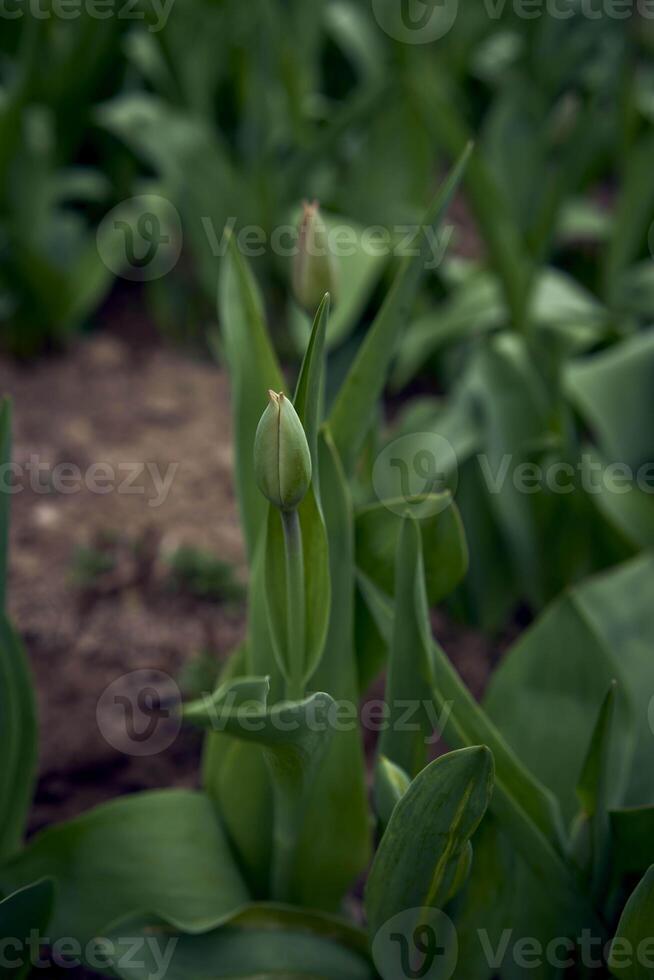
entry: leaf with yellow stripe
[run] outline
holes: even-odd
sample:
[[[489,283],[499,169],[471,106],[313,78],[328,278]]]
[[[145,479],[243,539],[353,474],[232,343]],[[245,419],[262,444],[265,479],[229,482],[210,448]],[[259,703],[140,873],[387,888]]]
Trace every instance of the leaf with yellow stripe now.
[[[366,890],[366,907],[371,938],[389,920],[402,911],[441,907],[450,898],[462,855],[485,813],[491,796],[494,770],[491,751],[482,745],[454,751],[441,757],[421,771],[395,806],[373,863]]]

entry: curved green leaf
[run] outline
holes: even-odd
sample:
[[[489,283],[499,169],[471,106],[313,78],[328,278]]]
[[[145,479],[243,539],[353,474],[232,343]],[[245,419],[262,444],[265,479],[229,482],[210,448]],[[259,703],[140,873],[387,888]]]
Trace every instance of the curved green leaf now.
[[[51,938],[72,937],[85,944],[117,918],[146,908],[197,929],[249,901],[248,893],[235,866],[213,806],[204,794],[182,790],[146,792],[120,798],[95,808],[77,818],[43,831],[19,854],[0,869],[0,889],[9,890],[20,888],[42,876],[51,876],[57,884],[57,902],[50,930]]]
[[[649,329],[627,339],[605,351],[571,363],[565,374],[566,388],[571,399],[595,433],[602,453],[610,460],[628,464],[634,471],[654,460],[654,436],[650,426],[643,424],[643,419],[651,419],[654,414],[654,386],[651,381],[654,370],[654,329]],[[651,464],[647,475],[652,479]]]
[[[414,780],[393,811],[375,858],[366,887],[366,906],[370,935],[374,936],[389,919],[407,909],[441,908],[450,893],[462,853],[485,813],[491,796],[493,781],[493,762],[491,752],[485,747],[470,747],[441,757],[424,769]]]
[[[201,932],[186,933],[172,922],[149,916],[141,916],[117,924],[107,935],[107,948],[112,951],[109,961],[118,976],[126,980],[149,980],[160,973],[164,963],[166,980],[187,980],[191,977],[234,978],[249,980],[278,977],[310,980],[373,980],[373,971],[367,953],[366,936],[342,920],[281,905],[261,904],[248,906]],[[134,943],[139,943],[140,956],[129,958],[128,954]]]
[[[293,867],[297,862],[298,839],[305,813],[308,794],[332,734],[329,717],[334,702],[329,695],[320,693],[299,702],[283,701],[269,708],[266,704],[267,686],[263,688],[258,679],[243,679],[229,684],[215,696],[186,706],[185,713],[187,718],[197,724],[261,746],[271,771],[275,793],[274,832],[272,862],[272,894],[282,900],[288,900],[292,894],[291,878]],[[242,693],[249,688],[254,689],[258,696],[248,704],[241,699]]]

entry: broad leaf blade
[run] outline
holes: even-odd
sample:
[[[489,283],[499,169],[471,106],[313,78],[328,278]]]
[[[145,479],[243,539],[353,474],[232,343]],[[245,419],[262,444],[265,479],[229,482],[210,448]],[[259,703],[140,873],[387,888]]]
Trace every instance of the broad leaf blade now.
[[[173,923],[150,916],[143,916],[117,924],[108,934],[109,948],[113,948],[111,962],[118,976],[126,980],[149,980],[166,961],[166,980],[186,980],[190,977],[239,978],[249,980],[271,976],[302,978],[321,978],[325,980],[373,980],[373,971],[367,955],[365,936],[342,920],[281,905],[263,904],[247,906],[201,933],[186,933]],[[140,940],[144,955],[136,958],[127,956],[131,943]]]
[[[0,889],[18,889],[42,876],[50,876],[57,881],[57,903],[49,934],[51,938],[72,937],[85,944],[119,917],[146,908],[194,928],[228,913],[248,901],[249,896],[235,866],[211,802],[203,794],[181,790],[144,792],[105,803],[70,821],[45,830],[0,870]]]
[[[453,752],[434,761],[418,775],[394,809],[373,863],[366,890],[366,906],[370,935],[374,936],[384,924],[396,914],[408,909],[441,908],[449,895],[457,865],[462,853],[485,813],[491,796],[493,777],[493,763],[491,753],[485,747],[474,747]]]

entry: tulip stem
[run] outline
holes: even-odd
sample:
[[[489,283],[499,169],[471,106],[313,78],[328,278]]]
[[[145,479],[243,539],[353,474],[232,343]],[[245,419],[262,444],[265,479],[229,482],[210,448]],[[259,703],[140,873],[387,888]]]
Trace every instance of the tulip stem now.
[[[301,525],[297,509],[281,511],[281,515],[284,534],[287,595],[287,612],[290,673],[286,682],[286,696],[288,700],[301,700],[304,695],[304,664],[305,630],[304,562]]]

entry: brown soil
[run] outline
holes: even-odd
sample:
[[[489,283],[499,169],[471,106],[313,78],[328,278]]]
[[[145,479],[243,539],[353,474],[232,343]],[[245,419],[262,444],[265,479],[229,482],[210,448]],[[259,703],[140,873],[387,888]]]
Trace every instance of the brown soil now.
[[[0,389],[14,398],[14,461],[23,466],[36,454],[43,469],[36,488],[28,475],[22,479],[23,490],[12,497],[9,610],[25,641],[37,683],[41,737],[40,778],[31,829],[75,814],[120,792],[170,785],[193,785],[198,777],[199,737],[184,731],[167,752],[143,758],[128,757],[105,742],[96,722],[96,703],[109,683],[129,671],[152,667],[176,677],[181,667],[203,649],[223,657],[242,633],[242,609],[171,593],[165,556],[181,545],[195,546],[240,566],[242,551],[232,484],[228,390],[224,373],[157,348],[134,352],[118,339],[101,335],[80,344],[64,356],[24,368],[0,361]],[[95,462],[109,463],[117,476],[114,490],[99,495],[83,485],[79,492],[65,494],[52,485],[56,464],[74,463],[84,475]],[[72,581],[72,567],[78,548],[104,546],[110,539],[114,569],[79,586]],[[169,464],[178,464],[167,499],[159,507],[152,478],[145,472],[134,482],[141,494],[120,487],[129,463],[155,463],[163,475]]]

